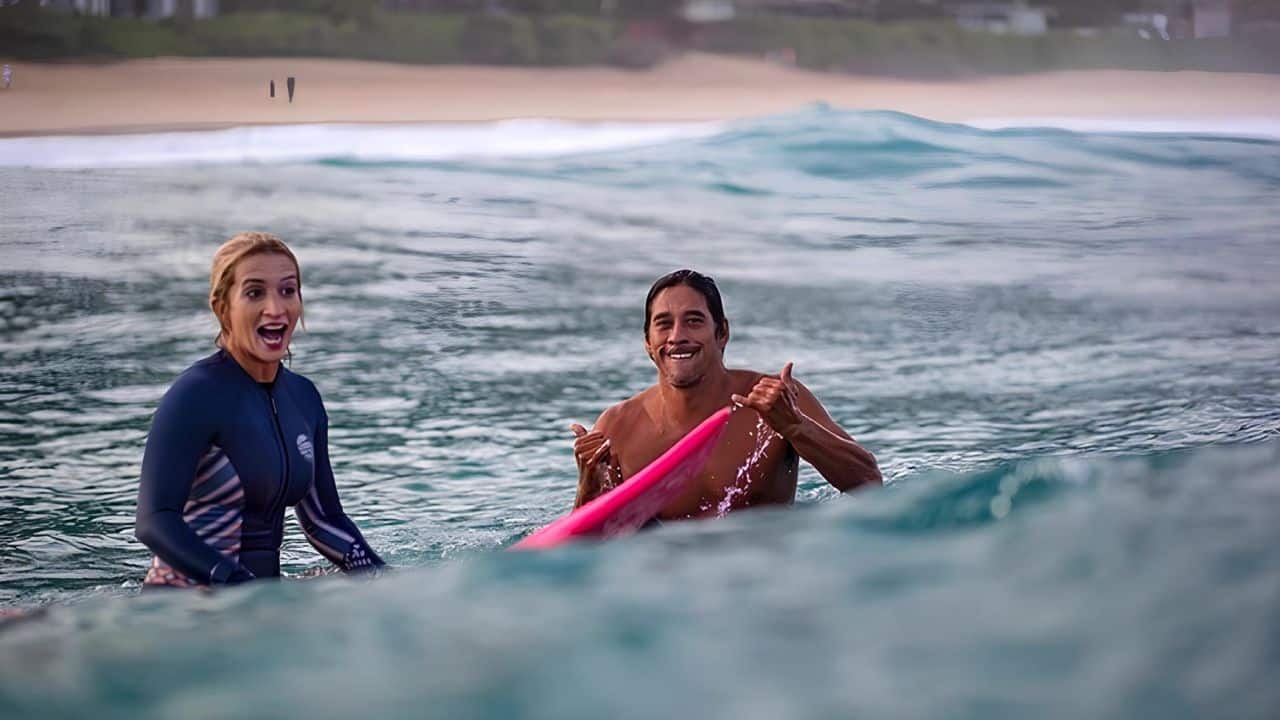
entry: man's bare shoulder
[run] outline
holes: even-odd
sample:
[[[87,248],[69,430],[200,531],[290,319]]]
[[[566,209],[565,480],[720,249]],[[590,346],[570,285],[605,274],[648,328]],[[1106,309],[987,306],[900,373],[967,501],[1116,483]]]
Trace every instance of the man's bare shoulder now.
[[[735,392],[744,395],[748,394],[755,385],[764,377],[779,378],[779,372],[768,373],[747,369],[727,369]],[[815,403],[819,402],[816,396],[804,383],[792,377],[792,381],[797,388],[799,397],[802,403]]]
[[[727,370],[735,391],[741,394],[744,387],[748,392],[766,373],[740,368],[736,368]]]
[[[614,430],[632,425],[640,418],[645,417],[647,413],[646,406],[658,389],[655,385],[607,408],[597,420],[596,427],[604,431]]]

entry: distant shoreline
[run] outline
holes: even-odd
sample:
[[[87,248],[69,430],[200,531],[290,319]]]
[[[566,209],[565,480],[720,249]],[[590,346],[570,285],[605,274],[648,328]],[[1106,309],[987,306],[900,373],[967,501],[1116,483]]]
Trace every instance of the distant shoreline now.
[[[0,137],[211,130],[241,126],[325,123],[470,123],[529,118],[587,122],[647,122],[718,121],[783,113],[821,102],[844,109],[891,110],[942,121],[964,121],[993,117],[1280,118],[1280,75],[1229,73],[1092,70],[944,81],[923,81],[812,72],[756,60],[690,52],[652,70],[632,71],[610,68],[517,68],[478,66],[423,66],[349,60],[294,58],[221,59],[171,58],[101,62],[30,63],[14,61],[14,87],[0,92]],[[297,77],[295,103],[288,103],[284,83],[287,76]],[[268,99],[268,81],[276,80],[276,99]]]

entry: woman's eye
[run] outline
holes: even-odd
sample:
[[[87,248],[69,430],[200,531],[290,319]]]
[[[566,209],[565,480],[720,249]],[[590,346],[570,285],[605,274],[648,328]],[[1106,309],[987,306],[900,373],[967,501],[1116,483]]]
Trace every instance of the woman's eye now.
[[[262,290],[255,288],[246,291],[245,296],[251,299],[258,299],[262,294]]]
[[[287,297],[291,297],[297,294],[297,289],[292,287],[282,288],[282,295]]]

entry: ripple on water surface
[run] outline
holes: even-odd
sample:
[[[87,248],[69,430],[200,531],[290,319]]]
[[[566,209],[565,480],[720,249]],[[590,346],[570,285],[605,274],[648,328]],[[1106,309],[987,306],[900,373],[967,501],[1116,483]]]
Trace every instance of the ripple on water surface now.
[[[610,150],[545,156],[159,165],[113,169],[0,168],[9,212],[0,221],[0,492],[0,606],[60,603],[46,618],[0,629],[0,710],[55,716],[181,716],[217,697],[215,714],[290,712],[407,714],[430,704],[446,717],[648,717],[679,712],[728,717],[934,716],[1263,717],[1280,703],[1267,680],[1277,671],[1275,438],[1279,434],[1280,278],[1280,144],[1197,135],[1107,135],[1035,130],[984,131],[901,116],[815,110]],[[369,584],[329,578],[202,596],[136,596],[147,553],[131,537],[137,476],[151,412],[176,373],[211,351],[215,325],[206,308],[208,260],[218,241],[243,228],[266,228],[287,238],[302,259],[308,326],[296,338],[293,368],[317,382],[331,417],[331,451],[345,507],[399,572]],[[653,382],[641,335],[644,295],[656,275],[688,265],[717,277],[730,320],[729,364],[776,372],[787,360],[843,426],[878,455],[890,488],[842,499],[806,467],[796,507],[662,529],[628,541],[534,556],[497,552],[572,504],[575,479],[568,428]],[[290,518],[282,560],[294,575],[322,565]]]

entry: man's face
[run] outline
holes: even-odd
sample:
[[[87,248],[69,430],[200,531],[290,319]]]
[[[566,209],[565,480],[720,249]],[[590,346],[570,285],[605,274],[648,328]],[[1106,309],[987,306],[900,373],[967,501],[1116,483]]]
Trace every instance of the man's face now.
[[[728,339],[727,322],[722,335],[717,336],[715,324],[703,295],[692,287],[677,285],[661,290],[651,304],[646,349],[657,368],[661,379],[673,387],[682,388],[696,386],[710,370],[723,368],[723,352]]]

